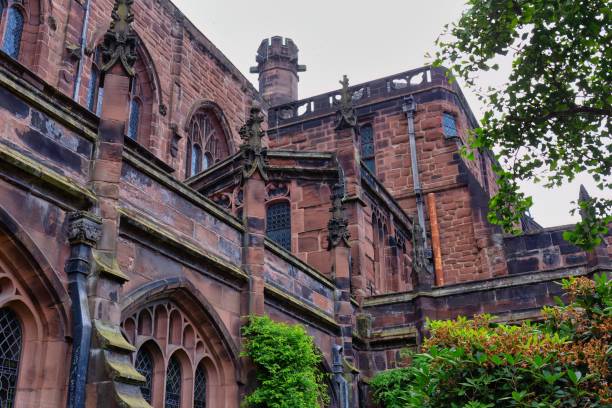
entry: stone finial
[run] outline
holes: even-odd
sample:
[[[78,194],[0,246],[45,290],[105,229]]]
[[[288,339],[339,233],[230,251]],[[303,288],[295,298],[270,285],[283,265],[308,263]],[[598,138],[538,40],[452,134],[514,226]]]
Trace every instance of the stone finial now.
[[[268,179],[266,170],[267,160],[267,149],[263,146],[262,141],[264,133],[261,127],[264,119],[261,109],[257,106],[253,106],[250,110],[250,115],[246,122],[239,131],[241,137],[243,142],[240,148],[244,159],[243,172],[243,180],[250,178],[258,170],[264,180]]]
[[[430,288],[433,284],[433,268],[430,260],[427,254],[426,245],[422,227],[417,221],[413,225],[413,230],[412,234],[413,238],[413,280],[415,277],[418,288]]]
[[[129,76],[134,76],[135,72],[133,67],[136,60],[136,48],[138,40],[133,30],[131,25],[134,19],[132,8],[133,0],[115,0],[112,15],[112,20],[109,30],[106,32],[102,46],[102,57],[103,61],[102,72],[108,72],[117,62],[121,64]]]
[[[337,111],[336,124],[336,130],[340,130],[353,127],[352,128],[356,127],[357,122],[357,118],[352,98],[352,95],[349,89],[349,82],[348,78],[345,74],[342,81],[338,82],[342,85],[341,94],[341,98],[339,104],[339,110]]]
[[[93,247],[101,237],[102,232],[101,225],[102,223],[100,219],[92,214],[82,211],[78,211],[70,214],[68,218],[69,222],[68,239],[71,245],[82,244]]]
[[[582,184],[580,186],[579,195],[578,202],[587,201],[591,200],[591,197],[585,186]]]
[[[348,229],[348,222],[345,217],[344,212],[345,209],[343,204],[344,192],[344,187],[340,184],[335,184],[332,189],[332,193],[331,197],[332,203],[332,207],[330,211],[332,214],[331,218],[328,223],[328,250],[335,248],[343,243],[346,247],[350,247],[349,239],[350,235]]]

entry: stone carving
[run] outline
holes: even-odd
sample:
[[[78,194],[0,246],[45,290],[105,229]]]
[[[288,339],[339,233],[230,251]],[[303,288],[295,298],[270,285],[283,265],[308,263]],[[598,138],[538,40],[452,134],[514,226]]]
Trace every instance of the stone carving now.
[[[342,86],[340,103],[339,101],[340,108],[337,112],[336,123],[336,130],[339,130],[356,127],[357,123],[357,118],[353,102],[353,98],[351,93],[349,90],[349,82],[348,77],[344,74],[343,79],[340,83]]]
[[[68,218],[69,220],[68,239],[71,245],[80,244],[84,244],[90,246],[95,246],[98,241],[101,237],[102,232],[100,219],[90,213],[82,211],[78,211],[70,214]]]
[[[414,253],[413,258],[413,281],[415,281],[415,288],[432,288],[434,279],[432,265],[427,253],[426,244],[423,235],[423,230],[421,226],[418,222],[415,222],[413,226],[413,249]]]
[[[114,7],[112,13],[112,21],[109,29],[105,34],[103,43],[101,47],[103,63],[102,72],[106,72],[112,68],[116,63],[120,62],[129,76],[134,76],[135,72],[133,67],[137,57],[136,48],[138,40],[131,26],[134,16],[131,8],[134,0],[115,0]]]
[[[348,230],[348,222],[344,214],[345,209],[343,204],[344,192],[343,186],[340,184],[335,184],[332,189],[332,193],[331,197],[332,203],[332,207],[330,211],[332,214],[331,218],[328,223],[328,250],[335,248],[343,243],[346,247],[350,247],[349,238],[350,238],[350,234]]]
[[[255,172],[258,171],[266,182],[268,179],[266,168],[267,162],[267,150],[262,143],[263,133],[261,126],[264,120],[260,107],[253,106],[250,111],[250,115],[245,124],[239,131],[241,137],[243,142],[240,148],[244,160],[243,169],[243,181],[252,177]]]

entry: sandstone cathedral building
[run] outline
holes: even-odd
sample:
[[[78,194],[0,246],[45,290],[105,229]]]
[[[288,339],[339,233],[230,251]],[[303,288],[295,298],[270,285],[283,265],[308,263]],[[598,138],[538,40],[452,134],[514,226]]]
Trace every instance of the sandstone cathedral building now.
[[[273,37],[260,43],[252,73],[259,74],[259,90],[168,0],[0,0],[0,408],[79,407],[236,408],[253,386],[253,367],[241,354],[241,329],[249,315],[268,315],[275,320],[305,326],[323,356],[322,369],[328,373],[332,408],[368,407],[368,381],[377,372],[398,366],[401,349],[417,347],[425,334],[425,321],[487,312],[508,323],[539,318],[539,309],[560,293],[559,279],[611,270],[612,238],[588,254],[562,240],[565,227],[544,228],[525,215],[520,236],[509,236],[487,222],[488,200],[497,191],[491,151],[478,151],[474,160],[466,160],[459,152],[477,122],[457,84],[449,81],[443,68],[422,67],[353,86],[338,72],[339,89],[305,99],[298,99],[298,75],[307,68],[299,63],[297,45],[289,38]]]

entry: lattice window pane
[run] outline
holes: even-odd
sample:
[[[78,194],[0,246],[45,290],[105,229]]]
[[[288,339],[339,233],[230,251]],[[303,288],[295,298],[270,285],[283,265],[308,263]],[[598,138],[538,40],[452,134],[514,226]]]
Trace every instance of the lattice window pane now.
[[[202,157],[202,151],[199,145],[195,144],[191,147],[191,157],[190,176],[194,176],[200,172]]]
[[[360,132],[361,138],[361,146],[360,146],[362,162],[368,167],[368,169],[375,173],[375,153],[374,134],[372,126],[368,125],[362,127]]]
[[[443,118],[443,130],[445,137],[450,138],[456,137],[459,135],[458,134],[455,117],[451,114],[447,113],[444,113]]]
[[[282,247],[291,252],[291,225],[290,206],[289,202],[284,201],[270,205],[267,209],[266,232],[268,237]]]
[[[22,346],[22,332],[21,325],[15,314],[11,310],[2,308],[0,311],[0,407],[5,408],[14,408],[19,365]]]
[[[205,369],[201,363],[197,368],[195,373],[194,396],[194,408],[206,408],[206,380]]]
[[[128,132],[127,136],[133,140],[137,140],[138,132],[138,128],[140,117],[140,113],[141,109],[140,104],[136,99],[132,99],[130,106],[130,114],[128,128]]]
[[[9,7],[5,33],[4,36],[3,51],[16,60],[19,56],[21,40],[24,26],[24,16],[16,7]]]
[[[176,357],[172,357],[169,362],[166,374],[165,408],[180,408],[181,398],[181,386],[182,380],[180,364]]]
[[[89,83],[88,85],[87,102],[88,109],[93,112],[96,106],[95,101],[96,103],[96,95],[98,90],[99,70],[94,66],[91,71]]]
[[[140,349],[136,357],[135,367],[139,373],[145,377],[146,381],[145,385],[140,388],[144,399],[150,403],[151,401],[153,372],[153,359],[150,353],[144,349]]]

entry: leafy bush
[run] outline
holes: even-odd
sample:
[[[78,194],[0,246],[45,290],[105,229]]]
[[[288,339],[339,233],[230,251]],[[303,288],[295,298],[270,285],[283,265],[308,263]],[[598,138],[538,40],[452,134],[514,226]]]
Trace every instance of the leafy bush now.
[[[324,383],[323,373],[318,369],[322,359],[315,346],[313,340],[306,332],[303,327],[298,325],[292,326],[273,321],[268,317],[258,317],[252,316],[247,326],[243,327],[242,332],[245,339],[245,347],[242,355],[250,357],[257,369],[257,376],[258,386],[254,392],[247,396],[244,405],[255,408],[318,408],[327,403],[327,388]]]
[[[582,278],[563,280],[563,286],[569,295],[570,303],[567,307],[558,300],[559,306],[544,308],[545,321],[540,324],[525,323],[519,326],[492,323],[492,317],[487,315],[476,316],[473,320],[462,318],[452,321],[427,322],[432,336],[424,342],[422,353],[413,355],[410,366],[381,373],[372,380],[372,386],[375,400],[387,408],[447,408],[530,407],[591,408],[612,406],[612,392],[610,388],[612,363],[612,284],[604,274],[593,280]]]

